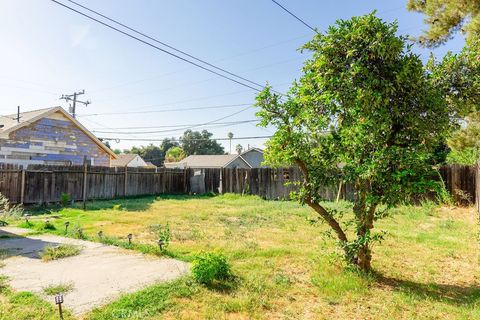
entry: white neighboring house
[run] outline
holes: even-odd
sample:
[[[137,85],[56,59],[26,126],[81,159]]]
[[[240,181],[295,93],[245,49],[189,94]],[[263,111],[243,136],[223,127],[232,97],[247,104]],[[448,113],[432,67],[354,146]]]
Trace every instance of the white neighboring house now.
[[[111,166],[114,167],[149,167],[148,163],[142,158],[137,154],[120,154],[117,159],[111,161]]]
[[[181,168],[179,169],[188,168],[198,169],[215,168],[255,168],[264,167],[260,164],[263,162],[263,151],[258,148],[251,148],[239,154],[215,155],[191,155],[178,162],[165,162],[164,165],[167,168]]]

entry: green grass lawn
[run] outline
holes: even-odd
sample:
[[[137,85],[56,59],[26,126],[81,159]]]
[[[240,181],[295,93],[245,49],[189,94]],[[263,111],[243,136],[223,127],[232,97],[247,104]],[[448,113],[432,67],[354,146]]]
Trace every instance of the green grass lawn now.
[[[33,220],[32,232],[65,234],[64,222],[69,221],[68,235],[101,241],[97,234],[102,229],[104,241],[152,254],[161,254],[156,244],[155,225],[169,223],[172,235],[172,241],[166,254],[189,262],[198,251],[220,249],[226,255],[238,280],[236,286],[225,288],[208,288],[194,283],[190,277],[146,288],[142,291],[124,296],[117,301],[85,315],[83,319],[295,319],[480,319],[480,290],[477,221],[474,209],[436,207],[430,204],[416,207],[406,206],[392,210],[389,217],[377,223],[376,229],[387,231],[385,241],[374,246],[373,265],[375,272],[372,276],[366,277],[346,269],[338,255],[335,240],[325,236],[326,227],[321,224],[312,224],[308,221],[316,216],[314,212],[293,202],[267,201],[251,196],[225,195],[214,197],[167,196],[111,201],[89,202],[87,212],[78,208],[50,209],[50,214],[59,215],[60,219],[49,219],[55,228],[42,228],[42,220]],[[19,306],[17,296],[28,293],[14,293],[5,284],[0,291],[0,310],[24,310],[27,319],[45,319],[53,316],[53,309],[29,296],[24,299],[34,299],[35,303]],[[21,319],[12,312],[0,312],[0,319]],[[342,209],[349,209],[349,203],[329,204]],[[133,233],[133,244],[129,246],[127,240],[128,233]],[[35,209],[32,214],[45,214],[46,209]]]

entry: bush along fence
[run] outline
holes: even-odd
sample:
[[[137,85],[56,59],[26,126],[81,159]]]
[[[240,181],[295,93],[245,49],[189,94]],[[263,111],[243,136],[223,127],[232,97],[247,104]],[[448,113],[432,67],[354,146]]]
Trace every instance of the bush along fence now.
[[[158,168],[154,169],[138,168],[116,168],[88,166],[30,166],[26,169],[22,169],[16,166],[0,164],[0,191],[13,203],[34,204],[53,203],[62,201],[62,194],[67,194],[71,201],[83,201],[101,199],[113,199],[132,196],[170,194],[200,194],[209,192],[222,193],[254,194],[266,199],[288,199],[291,191],[296,190],[293,182],[302,180],[302,173],[296,168],[210,169],[174,169]],[[442,167],[439,171],[447,190],[459,205],[473,204],[480,193],[475,186],[479,185],[476,181],[480,175],[476,166],[451,165]],[[323,190],[323,198],[330,200],[344,199],[353,200],[354,192],[352,185],[347,184],[330,189]]]

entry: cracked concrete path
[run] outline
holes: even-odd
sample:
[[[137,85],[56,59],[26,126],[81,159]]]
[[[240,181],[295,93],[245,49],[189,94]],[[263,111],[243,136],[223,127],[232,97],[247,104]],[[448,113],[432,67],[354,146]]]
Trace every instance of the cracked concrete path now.
[[[156,283],[175,279],[188,272],[188,265],[184,262],[167,258],[158,258],[115,247],[92,242],[49,235],[23,236],[25,229],[6,227],[0,227],[0,250],[8,250],[8,257],[3,260],[4,265],[0,270],[0,275],[8,276],[10,286],[14,289],[20,291],[29,291],[40,295],[53,303],[54,297],[45,295],[42,289],[48,286],[69,283],[73,284],[73,290],[64,295],[64,307],[70,309],[75,315],[83,313],[114,300],[124,293],[133,292]],[[60,244],[71,244],[79,246],[83,249],[79,255],[43,263],[38,254],[45,246],[56,246]]]

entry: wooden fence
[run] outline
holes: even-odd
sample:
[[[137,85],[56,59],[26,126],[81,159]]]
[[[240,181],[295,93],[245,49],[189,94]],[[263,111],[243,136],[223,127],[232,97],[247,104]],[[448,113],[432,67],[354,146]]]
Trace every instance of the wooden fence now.
[[[298,181],[302,181],[302,172],[297,168],[292,167],[288,168],[263,168],[241,169],[203,169],[201,170],[205,177],[205,191],[218,193],[221,185],[220,192],[225,193],[250,194],[257,195],[266,199],[288,199],[291,193],[297,187],[292,183]],[[338,197],[342,199],[353,200],[353,188],[349,185],[343,185],[340,190],[325,188],[322,192],[322,197],[329,200],[334,200]],[[186,176],[191,177],[194,171],[199,171],[190,169],[190,171]]]
[[[77,201],[99,199],[112,199],[130,196],[165,194],[185,194],[199,192],[191,182],[193,177],[201,176],[201,192],[250,194],[258,195],[266,199],[288,199],[291,191],[295,190],[295,185],[289,182],[300,181],[302,176],[300,171],[296,168],[282,168],[278,169],[268,168],[240,169],[172,169],[160,168],[154,169],[98,167],[82,166],[29,166],[26,170],[10,165],[2,165],[0,169],[0,193],[4,194],[13,203],[22,203],[26,204],[59,202],[63,193],[68,194],[71,200]],[[480,192],[477,188],[476,177],[480,177],[477,167],[453,165],[440,168],[440,173],[447,189],[459,204],[467,204],[474,203]],[[352,200],[354,195],[353,187],[347,184],[333,189],[326,188],[321,195],[328,200],[343,199]]]
[[[12,203],[22,203],[26,204],[59,202],[63,193],[67,193],[72,201],[100,199],[112,199],[129,196],[163,194],[188,193],[188,187],[185,170],[159,169],[118,168],[79,166],[58,167],[54,166],[30,166],[25,170],[21,170],[13,166],[4,166],[0,171],[0,193],[4,194]]]
[[[439,171],[446,189],[453,198],[456,204],[463,205],[471,205],[477,202],[476,200],[478,196],[476,190],[480,182],[477,183],[476,175],[478,170],[476,166],[451,165],[441,167]]]

